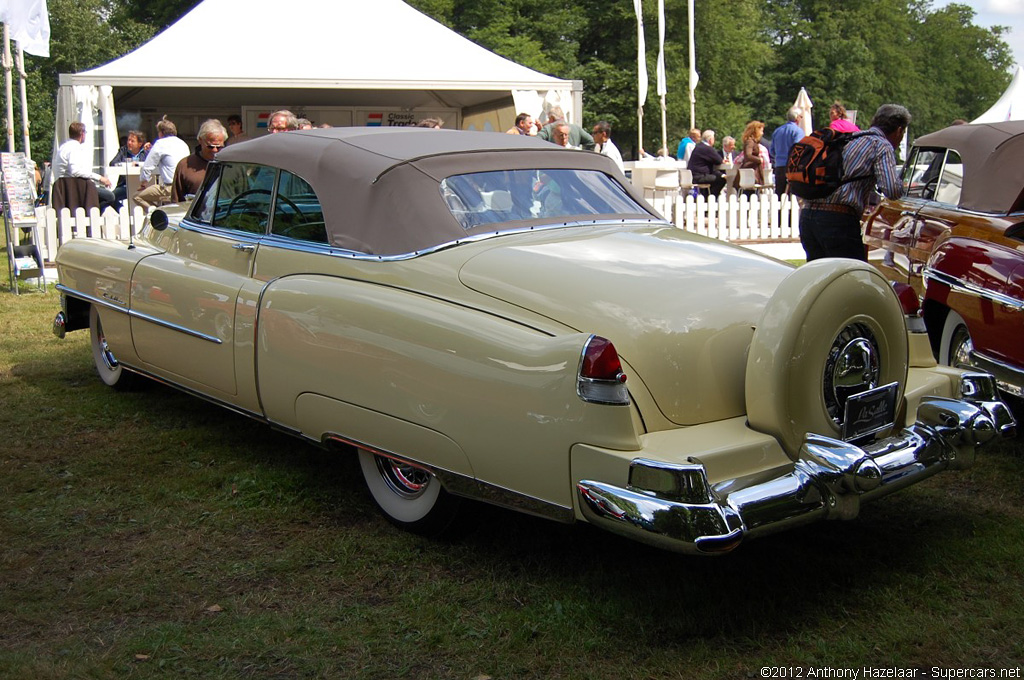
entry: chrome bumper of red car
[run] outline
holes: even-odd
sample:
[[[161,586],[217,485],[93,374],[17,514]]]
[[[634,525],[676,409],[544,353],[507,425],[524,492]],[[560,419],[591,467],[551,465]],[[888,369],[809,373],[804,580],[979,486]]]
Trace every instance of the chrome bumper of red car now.
[[[970,401],[930,396],[921,402],[915,423],[897,435],[860,447],[847,442],[808,434],[795,463],[758,475],[710,485],[704,467],[698,463],[679,465],[641,459],[633,460],[626,489],[588,479],[577,483],[578,502],[586,519],[597,526],[657,547],[683,553],[710,554],[729,552],[745,538],[774,532],[819,519],[852,519],[858,515],[861,502],[891,493],[945,469],[965,469],[974,463],[976,447],[997,436],[1013,434],[1015,423],[1006,406],[995,397],[991,376],[965,376],[962,392]]]

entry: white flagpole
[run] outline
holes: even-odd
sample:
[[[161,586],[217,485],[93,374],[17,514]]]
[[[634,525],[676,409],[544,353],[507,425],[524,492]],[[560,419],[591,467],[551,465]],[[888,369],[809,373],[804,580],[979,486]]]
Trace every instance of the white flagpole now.
[[[646,101],[648,86],[648,78],[645,53],[645,44],[642,13],[642,0],[633,0],[634,8],[637,19],[637,37],[638,43],[637,47],[638,53],[637,59],[638,75],[638,138],[639,150],[638,155],[643,153],[643,108]]]
[[[666,109],[667,82],[664,55],[665,33],[665,21],[664,0],[658,0],[659,51],[657,65],[657,91],[660,97],[661,113],[661,148],[668,152],[667,138]]]
[[[694,0],[688,0],[689,57],[690,67],[689,81],[690,99],[690,128],[696,127],[695,118],[695,89],[699,80],[695,65],[694,4]]]
[[[6,120],[7,148],[9,152],[15,152],[13,109],[12,66],[12,62],[10,42],[10,35],[8,25],[4,23],[3,32],[4,43],[3,50],[3,65],[5,80],[6,106]]]

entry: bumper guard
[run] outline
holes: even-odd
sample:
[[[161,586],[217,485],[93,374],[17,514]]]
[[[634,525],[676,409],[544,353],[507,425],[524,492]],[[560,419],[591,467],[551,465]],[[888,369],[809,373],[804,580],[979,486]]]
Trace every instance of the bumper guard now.
[[[698,462],[675,464],[637,458],[631,463],[628,486],[624,488],[585,479],[577,484],[578,499],[585,518],[592,524],[641,542],[677,552],[697,554],[725,553],[737,547],[745,537],[767,534],[820,519],[851,519],[858,516],[861,500],[871,500],[927,478],[944,469],[966,469],[974,463],[976,448],[999,435],[1008,436],[1015,434],[1015,422],[1008,408],[998,397],[994,379],[985,373],[966,373],[960,378],[962,400],[932,396],[921,400],[915,423],[896,435],[861,446],[808,433],[794,463],[768,472],[710,485],[704,466]]]

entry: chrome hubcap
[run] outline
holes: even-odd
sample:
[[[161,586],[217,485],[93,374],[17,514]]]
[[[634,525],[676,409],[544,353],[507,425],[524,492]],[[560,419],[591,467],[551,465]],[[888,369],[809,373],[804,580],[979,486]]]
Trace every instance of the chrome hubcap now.
[[[969,333],[965,327],[959,326],[955,331],[951,342],[950,355],[950,364],[955,367],[961,367],[968,368],[972,367],[970,358],[970,354],[973,350],[973,344]]]
[[[109,347],[101,328],[98,333],[98,339],[101,359],[106,367],[112,371],[117,369],[119,365],[118,361]]]
[[[431,475],[427,470],[393,459],[377,455],[375,461],[382,478],[393,492],[402,497],[411,499],[422,495],[427,488],[431,480]]]
[[[823,379],[824,400],[830,417],[836,424],[841,426],[845,419],[845,407],[847,398],[874,388],[879,385],[881,373],[880,364],[880,354],[877,341],[870,328],[860,323],[845,327],[836,337],[831,346],[825,368]]]

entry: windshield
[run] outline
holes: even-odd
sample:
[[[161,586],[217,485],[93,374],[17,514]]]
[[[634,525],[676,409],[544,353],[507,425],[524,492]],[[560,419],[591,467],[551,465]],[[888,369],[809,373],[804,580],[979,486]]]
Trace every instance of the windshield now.
[[[465,230],[484,225],[542,218],[591,218],[602,215],[608,216],[633,215],[649,219],[650,213],[634,200],[619,183],[600,171],[572,169],[545,169],[541,170],[506,170],[475,173],[453,176],[441,181],[440,190],[451,213]]]

